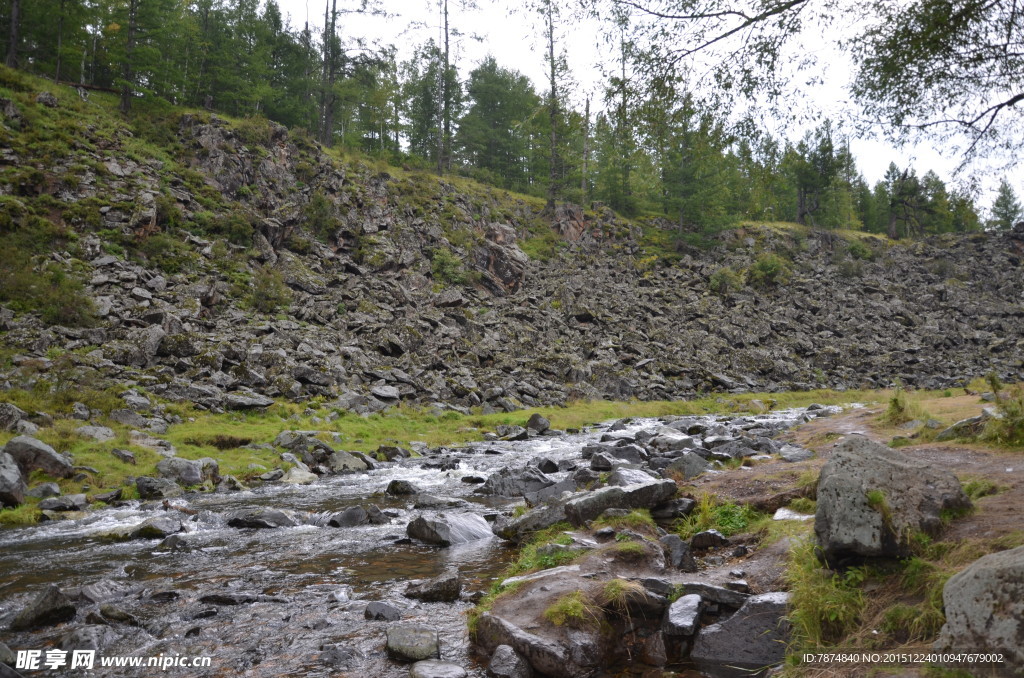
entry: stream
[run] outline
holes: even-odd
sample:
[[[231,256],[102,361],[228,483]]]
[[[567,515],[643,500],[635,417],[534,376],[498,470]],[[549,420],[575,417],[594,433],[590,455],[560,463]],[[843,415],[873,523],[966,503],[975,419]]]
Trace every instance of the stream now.
[[[461,574],[464,592],[486,591],[516,551],[497,537],[446,548],[425,545],[406,539],[405,527],[414,517],[434,510],[413,508],[416,497],[386,495],[383,490],[395,479],[410,481],[423,493],[448,500],[456,507],[440,510],[476,513],[490,519],[522,500],[473,494],[480,485],[462,481],[465,476],[484,477],[504,466],[521,467],[539,457],[581,465],[580,450],[608,433],[610,421],[578,434],[556,433],[517,442],[482,442],[433,452],[424,457],[383,464],[368,472],[325,477],[310,485],[269,484],[250,490],[226,493],[192,493],[171,502],[195,515],[166,510],[159,502],[133,502],[94,511],[86,518],[0,530],[0,639],[14,651],[100,647],[94,669],[25,670],[23,675],[166,676],[367,676],[396,678],[408,676],[409,666],[386,658],[383,633],[390,622],[368,620],[363,615],[368,601],[386,601],[402,610],[402,623],[424,624],[439,630],[442,660],[463,666],[474,678],[485,676],[483,661],[471,653],[465,624],[471,602],[425,603],[402,595],[409,580],[434,577],[453,565]],[[6,624],[48,584],[56,584],[75,601],[78,613],[73,622],[26,632],[8,632]],[[745,417],[687,417],[712,429],[727,432],[756,428],[779,432],[815,414],[799,409]],[[227,526],[227,514],[256,506],[302,511],[308,524],[274,529],[240,529]],[[112,540],[110,534],[164,513],[182,519],[189,532],[178,540]],[[210,657],[209,667],[132,668],[99,666],[101,656]],[[387,524],[339,528],[327,526],[328,517],[351,506],[375,504],[391,518]],[[615,426],[618,436],[660,426],[659,420],[635,420]],[[100,604],[115,607],[125,623],[100,624],[97,610]],[[440,455],[458,459],[458,468],[443,470],[435,467]],[[219,593],[219,603],[201,599]],[[549,474],[557,481],[571,472]]]

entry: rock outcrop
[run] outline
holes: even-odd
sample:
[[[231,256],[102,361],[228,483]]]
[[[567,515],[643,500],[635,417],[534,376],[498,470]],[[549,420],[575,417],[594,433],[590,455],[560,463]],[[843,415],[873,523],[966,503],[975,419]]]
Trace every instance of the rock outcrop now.
[[[937,651],[952,653],[1001,653],[1005,660],[1004,668],[1012,673],[1024,673],[1024,546],[1014,549],[986,555],[973,563],[947,581],[942,592],[946,622],[935,645]]]
[[[822,469],[818,482],[815,532],[827,562],[834,563],[870,557],[904,557],[910,554],[911,539],[918,533],[934,536],[942,529],[944,513],[967,510],[971,505],[956,477],[948,472],[933,469],[926,464],[902,457],[899,452],[861,436],[849,436],[836,446],[829,460]]]

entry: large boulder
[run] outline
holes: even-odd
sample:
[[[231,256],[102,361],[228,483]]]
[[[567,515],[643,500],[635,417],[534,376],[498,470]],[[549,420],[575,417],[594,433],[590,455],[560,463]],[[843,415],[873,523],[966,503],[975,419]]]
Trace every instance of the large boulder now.
[[[579,526],[596,518],[608,509],[635,509],[644,508],[649,509],[673,497],[677,490],[676,482],[669,480],[664,480],[621,487],[608,487],[584,494],[567,502],[565,506],[565,515],[572,524]]]
[[[237,511],[229,515],[227,522],[229,526],[239,528],[255,528],[270,529],[282,527],[293,527],[302,523],[292,512],[270,508],[251,508]]]
[[[341,450],[332,452],[326,462],[328,467],[334,473],[339,473],[363,471],[367,470],[368,466],[365,462],[352,454]]]
[[[487,651],[494,650],[503,644],[509,646],[525,659],[535,671],[552,678],[585,678],[594,674],[603,662],[599,632],[567,628],[565,640],[532,633],[491,612],[485,612],[479,619],[477,630],[477,642]]]
[[[161,477],[186,486],[200,485],[203,481],[204,475],[202,466],[199,462],[172,456],[157,463],[156,468]]]
[[[760,668],[777,664],[785,658],[790,636],[790,624],[786,618],[789,594],[784,591],[751,596],[736,613],[722,622],[701,628],[689,657],[699,664],[722,665],[746,668]]]
[[[904,557],[910,555],[910,540],[917,532],[934,536],[942,529],[942,513],[967,509],[972,505],[953,474],[901,456],[899,452],[861,436],[849,436],[838,445],[821,471],[818,485],[815,531],[826,560],[831,563],[867,557]]]
[[[426,602],[451,602],[458,600],[462,586],[460,577],[457,569],[451,568],[434,578],[420,582],[409,583],[405,591],[405,596],[411,598],[422,600]]]
[[[939,652],[996,653],[1003,654],[1006,669],[1017,674],[1024,672],[1024,546],[984,556],[948,580],[943,590],[943,599],[946,621],[935,647]]]
[[[45,626],[52,626],[73,619],[76,614],[76,609],[70,600],[54,585],[50,585],[38,595],[35,599],[19,612],[10,625],[11,631],[20,631]]]
[[[12,457],[22,471],[23,476],[27,477],[33,470],[40,470],[53,477],[65,478],[70,477],[74,474],[72,464],[48,445],[37,439],[29,436],[18,436],[9,441],[2,450]]]
[[[503,516],[498,519],[493,528],[494,533],[501,538],[515,542],[522,542],[532,534],[548,528],[565,519],[564,503],[554,503],[556,504],[542,506],[532,509],[518,516],[507,517]]]
[[[14,507],[24,503],[27,488],[21,470],[13,457],[5,452],[0,452],[0,507]]]
[[[408,524],[407,533],[409,537],[431,544],[442,546],[450,546],[493,537],[492,532],[486,520],[477,514],[467,513],[440,513],[433,517],[419,516]]]
[[[411,662],[440,658],[440,645],[437,631],[428,627],[419,625],[393,625],[386,630],[386,649],[389,656],[394,659]]]
[[[556,482],[552,480],[537,468],[532,466],[518,469],[503,468],[490,476],[481,487],[475,491],[479,494],[495,495],[513,497],[535,492],[552,485]]]

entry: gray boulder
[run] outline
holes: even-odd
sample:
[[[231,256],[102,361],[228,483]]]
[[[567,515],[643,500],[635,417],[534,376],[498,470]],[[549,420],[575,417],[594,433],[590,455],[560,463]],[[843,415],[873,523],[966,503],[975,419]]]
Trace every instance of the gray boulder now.
[[[172,456],[157,463],[156,468],[161,477],[186,486],[198,485],[202,483],[204,479],[203,469],[199,462]]]
[[[455,664],[434,660],[424,660],[415,663],[410,669],[409,674],[410,678],[464,678],[468,675],[466,670]]]
[[[1003,653],[1005,661],[1005,668],[1018,674],[1024,671],[1024,546],[984,556],[948,580],[943,590],[943,601],[946,617],[946,622],[934,647],[938,652]]]
[[[72,464],[48,445],[37,439],[27,436],[18,436],[9,441],[3,449],[18,465],[25,478],[34,470],[40,470],[49,475],[60,478],[66,478],[74,475]]]
[[[156,478],[145,476],[136,478],[136,486],[141,499],[162,499],[180,496],[185,493],[182,488],[174,482],[165,478]]]
[[[437,577],[421,582],[410,583],[403,594],[407,597],[422,600],[426,602],[452,602],[459,598],[462,586],[458,571],[454,568],[447,570]]]
[[[173,534],[179,533],[183,530],[182,523],[177,519],[167,516],[157,516],[146,520],[133,530],[130,533],[131,538],[140,539],[163,539]]]
[[[641,470],[620,467],[611,472],[607,481],[607,485],[612,486],[624,486],[647,483],[655,479],[651,475]]]
[[[552,505],[541,506],[530,510],[520,516],[512,517],[501,516],[496,522],[493,529],[494,534],[504,539],[519,543],[535,532],[548,528],[565,519],[564,503],[557,503]]]
[[[386,494],[394,496],[409,495],[414,495],[419,493],[419,489],[414,484],[409,481],[400,479],[395,479],[390,482],[385,490]]]
[[[24,503],[27,487],[24,481],[21,470],[13,457],[5,452],[0,452],[0,506],[14,507]]]
[[[596,518],[609,508],[622,508],[626,509],[651,508],[673,497],[678,489],[674,481],[668,480],[618,487],[608,487],[587,493],[566,503],[565,508],[565,515],[572,524],[579,526]]]
[[[710,468],[710,464],[697,454],[693,452],[687,451],[674,459],[668,465],[663,471],[666,476],[678,474],[685,480],[694,478],[704,473]]]
[[[285,484],[302,485],[312,484],[318,480],[318,476],[315,474],[297,467],[293,467],[287,471],[280,481]]]
[[[542,434],[550,429],[550,421],[538,413],[534,413],[529,419],[526,426],[527,429],[538,434]]]
[[[257,528],[270,529],[284,527],[294,527],[301,523],[292,512],[269,508],[255,508],[238,511],[230,514],[227,522],[229,526],[239,528]]]
[[[69,599],[54,585],[50,585],[35,598],[35,599],[19,612],[10,625],[11,631],[21,631],[39,627],[56,625],[73,619],[76,614],[76,609]]]
[[[810,459],[815,456],[813,451],[791,444],[785,444],[780,448],[779,453],[780,457],[785,461],[790,462],[797,462]]]
[[[666,564],[670,567],[679,570],[689,572],[693,572],[697,571],[697,564],[691,553],[690,545],[685,542],[682,538],[674,534],[662,536],[659,541],[662,546],[666,556]]]
[[[27,418],[27,413],[11,403],[0,403],[0,430],[5,431],[14,431],[19,422]]]
[[[696,594],[683,595],[670,605],[665,614],[662,626],[663,633],[669,636],[691,636],[699,629],[700,620],[704,607],[703,601],[700,595]]]
[[[233,410],[246,410],[263,409],[273,405],[275,401],[271,398],[253,393],[239,393],[229,393],[224,396],[224,405],[226,409]]]
[[[786,618],[789,594],[784,592],[774,592],[750,597],[736,613],[724,621],[700,629],[689,657],[699,664],[711,664],[758,668],[774,665],[784,660],[790,637],[790,624]]]
[[[401,617],[401,611],[396,607],[387,603],[376,601],[369,602],[364,610],[364,617],[369,620],[380,621],[398,621]]]
[[[480,494],[514,497],[536,492],[555,483],[536,467],[527,467],[516,469],[505,467],[490,475],[483,485],[475,491]]]
[[[533,678],[532,668],[526,660],[509,645],[499,645],[493,652],[487,668],[487,675],[491,678]]]
[[[334,473],[356,472],[367,470],[368,466],[364,461],[353,455],[344,451],[335,451],[328,457],[326,462],[329,469]]]
[[[433,517],[419,516],[407,525],[407,533],[409,537],[431,544],[442,546],[450,546],[493,537],[492,531],[486,520],[477,514],[467,513],[440,513]]]
[[[353,527],[370,523],[370,516],[366,509],[361,506],[351,506],[342,511],[335,514],[328,520],[328,524],[333,527]]]
[[[30,489],[26,494],[29,496],[41,499],[60,496],[61,492],[59,485],[53,482],[44,482],[46,483],[41,483]]]
[[[388,656],[394,659],[413,662],[440,657],[440,645],[437,631],[428,627],[420,625],[393,625],[386,630],[386,648]]]
[[[73,494],[45,499],[39,502],[38,507],[40,510],[53,511],[82,511],[87,508],[88,502],[85,494]]]
[[[565,642],[529,632],[490,612],[485,612],[478,620],[477,642],[487,651],[502,645],[508,645],[524,658],[535,671],[552,678],[585,678],[594,674],[603,662],[600,640],[596,633],[567,628]]]
[[[80,436],[99,442],[105,442],[113,439],[117,436],[110,427],[100,426],[88,425],[76,428],[75,433]]]
[[[860,436],[849,436],[836,446],[832,456],[822,469],[817,489],[815,532],[827,561],[833,563],[864,557],[904,557],[910,555],[910,539],[916,532],[934,536],[942,529],[942,512],[968,509],[972,505],[953,474],[901,456],[899,452]]]

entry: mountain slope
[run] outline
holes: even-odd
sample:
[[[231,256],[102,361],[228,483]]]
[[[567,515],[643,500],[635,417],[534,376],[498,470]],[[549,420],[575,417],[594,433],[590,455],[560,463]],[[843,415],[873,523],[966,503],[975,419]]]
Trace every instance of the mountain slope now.
[[[604,208],[586,212],[566,205],[550,217],[539,201],[469,182],[345,160],[298,133],[261,120],[230,121],[204,112],[156,111],[125,124],[101,94],[83,102],[75,92],[5,70],[0,72],[0,195],[5,254],[0,262],[0,382],[16,387],[57,378],[96,388],[133,381],[162,396],[222,409],[226,393],[247,389],[270,397],[336,399],[340,407],[368,413],[401,401],[488,410],[561,403],[571,398],[671,399],[711,390],[769,390],[886,385],[896,377],[909,384],[944,388],[993,370],[1009,380],[1023,379],[1021,256],[1024,234],[945,236],[922,242],[890,244],[874,237],[755,225],[723,234],[717,248],[661,258],[651,242],[667,239],[667,223],[626,223]]]

